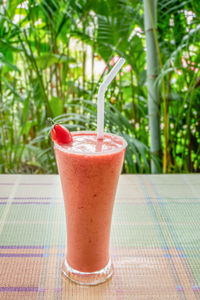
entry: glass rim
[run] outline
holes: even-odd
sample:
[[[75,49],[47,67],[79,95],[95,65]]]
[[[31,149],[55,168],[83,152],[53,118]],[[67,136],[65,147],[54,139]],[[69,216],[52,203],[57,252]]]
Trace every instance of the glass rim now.
[[[67,148],[65,148],[58,144],[54,141],[54,148],[55,148],[65,153],[69,154],[73,154],[81,156],[103,156],[120,152],[126,148],[128,144],[124,138],[123,137],[116,134],[105,132],[104,131],[104,135],[109,135],[107,136],[115,137],[119,138],[122,142],[122,145],[118,148],[104,152],[86,152],[82,153],[77,151],[68,151]],[[95,131],[72,131],[71,134],[74,135],[78,135],[83,133],[88,134],[86,133],[90,134],[97,135],[97,132]]]

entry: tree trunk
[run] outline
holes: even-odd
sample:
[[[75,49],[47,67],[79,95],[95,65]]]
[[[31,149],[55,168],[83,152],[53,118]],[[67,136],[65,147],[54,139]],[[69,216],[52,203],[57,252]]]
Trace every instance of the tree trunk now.
[[[164,137],[165,142],[163,158],[163,169],[164,173],[167,173],[170,166],[170,154],[169,135],[169,105],[171,89],[171,72],[169,72],[168,77],[168,81],[167,94],[165,98],[164,99]]]
[[[146,40],[146,45],[147,49],[146,53],[147,59],[147,76],[148,98],[148,114],[149,118],[150,138],[151,152],[160,160],[161,148],[160,125],[160,93],[159,88],[157,83],[157,79],[159,71],[158,49],[157,44],[157,15],[156,17],[157,11],[157,0],[143,0],[144,4],[144,17]],[[160,172],[159,164],[156,164],[151,158],[151,172],[156,173]]]

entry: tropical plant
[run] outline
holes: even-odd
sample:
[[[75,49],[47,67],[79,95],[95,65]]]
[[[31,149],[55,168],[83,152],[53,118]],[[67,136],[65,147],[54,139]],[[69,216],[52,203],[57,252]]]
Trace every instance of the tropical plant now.
[[[49,117],[56,121],[64,122],[71,130],[84,129],[96,130],[96,103],[99,84],[119,56],[123,56],[127,63],[120,74],[112,83],[106,94],[105,130],[121,134],[127,139],[129,144],[123,171],[129,173],[149,173],[152,157],[161,172],[163,167],[165,172],[187,172],[200,170],[200,124],[199,95],[200,91],[198,43],[200,34],[199,20],[200,14],[199,8],[195,1],[165,0],[158,1],[157,39],[160,56],[160,72],[156,82],[160,89],[160,103],[161,143],[164,157],[159,161],[149,149],[150,144],[148,118],[145,39],[144,30],[144,9],[141,1],[119,0],[115,1],[101,0],[96,1],[46,0],[17,1],[10,0],[3,3],[0,8],[0,172],[11,173],[52,173],[57,172],[49,135],[50,125],[46,122]],[[100,61],[104,65],[101,75],[96,68]]]

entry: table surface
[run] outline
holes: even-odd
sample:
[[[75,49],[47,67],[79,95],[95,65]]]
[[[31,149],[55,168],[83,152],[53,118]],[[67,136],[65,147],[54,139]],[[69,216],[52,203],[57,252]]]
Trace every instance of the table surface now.
[[[93,287],[79,286],[61,277],[61,267],[65,250],[65,231],[64,208],[60,183],[58,175],[0,175],[0,299],[68,299],[93,299],[171,299],[200,299],[200,175],[192,174],[188,175],[121,175],[117,193],[113,217],[110,250],[115,269],[113,278],[103,284]]]

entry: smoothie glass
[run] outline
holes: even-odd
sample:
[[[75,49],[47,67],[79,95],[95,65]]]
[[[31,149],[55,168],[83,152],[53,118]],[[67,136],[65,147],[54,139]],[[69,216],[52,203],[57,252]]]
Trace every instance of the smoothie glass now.
[[[72,132],[73,140],[79,140],[79,145],[75,148],[61,146],[54,142],[54,149],[63,192],[65,208],[67,239],[67,247],[66,256],[63,264],[62,271],[65,276],[77,283],[87,285],[93,285],[101,283],[110,278],[113,272],[113,268],[109,253],[109,244],[112,213],[115,196],[119,177],[123,163],[127,143],[122,137],[109,133],[105,133],[102,142],[97,141],[96,132],[88,131],[82,131],[78,132]],[[95,150],[91,150],[90,139],[96,140]]]

